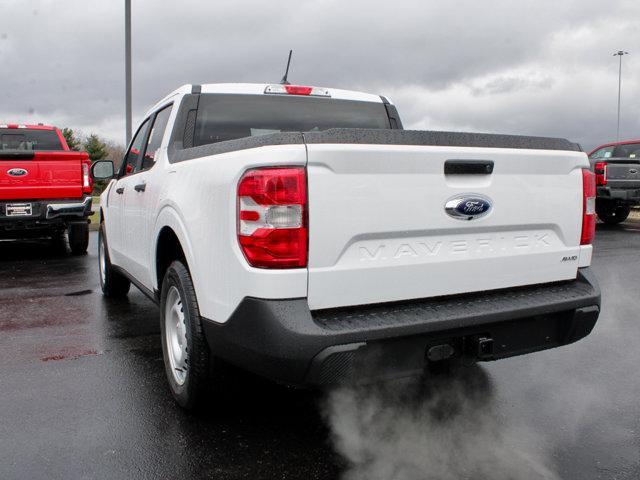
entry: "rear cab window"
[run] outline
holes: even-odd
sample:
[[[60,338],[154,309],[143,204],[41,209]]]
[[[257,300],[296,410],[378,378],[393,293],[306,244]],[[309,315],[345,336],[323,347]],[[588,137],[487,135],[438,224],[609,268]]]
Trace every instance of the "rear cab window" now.
[[[612,158],[621,158],[640,159],[640,143],[634,143],[630,144],[624,144],[615,146],[611,155]]]
[[[338,128],[391,129],[388,116],[384,103],[379,103],[304,96],[224,94],[202,94],[199,100],[195,125],[193,147],[231,140],[274,133],[291,132],[310,132]]]
[[[6,151],[10,150],[33,151],[63,151],[64,149],[56,130],[15,128],[0,128],[0,150]]]

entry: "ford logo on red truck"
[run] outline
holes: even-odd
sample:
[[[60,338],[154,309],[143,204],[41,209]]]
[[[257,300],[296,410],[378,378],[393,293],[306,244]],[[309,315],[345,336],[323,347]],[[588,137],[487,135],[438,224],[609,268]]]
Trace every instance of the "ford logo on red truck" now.
[[[28,170],[21,168],[13,168],[8,170],[7,169],[7,174],[11,176],[17,177],[24,176],[28,174]]]

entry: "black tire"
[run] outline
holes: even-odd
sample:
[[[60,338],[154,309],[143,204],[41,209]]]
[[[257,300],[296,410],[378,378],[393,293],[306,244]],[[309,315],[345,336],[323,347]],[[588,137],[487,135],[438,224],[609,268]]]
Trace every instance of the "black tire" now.
[[[165,370],[171,393],[178,404],[185,409],[195,409],[205,396],[206,387],[211,377],[212,359],[204,334],[197,300],[189,271],[181,261],[174,261],[166,271],[162,285],[160,304],[160,318],[161,338]],[[170,357],[169,346],[172,339],[168,324],[176,318],[180,321],[180,317],[175,317],[171,314],[172,306],[178,305],[170,300],[175,297],[177,291],[180,308],[183,317],[182,322],[186,339],[185,352],[185,369],[175,369],[171,362],[175,361],[175,357]],[[177,377],[182,374],[182,384]],[[168,300],[172,303],[167,305]],[[179,374],[173,372],[177,370]]]
[[[89,232],[87,223],[81,223],[77,224],[72,224],[68,226],[68,238],[69,244],[72,254],[77,255],[81,255],[86,254],[89,241]]]
[[[612,202],[602,202],[596,204],[596,212],[600,220],[606,224],[613,225],[619,224],[627,219],[631,210],[629,206],[616,204]]]
[[[104,224],[101,223],[99,230],[98,239],[99,275],[101,288],[104,295],[111,298],[121,298],[127,295],[129,291],[131,283],[128,279],[114,269],[110,261],[107,241],[105,233]]]
[[[54,251],[61,253],[66,253],[66,244],[67,246],[66,239],[65,230],[62,229],[58,230],[53,230],[50,235],[51,241],[51,245]]]

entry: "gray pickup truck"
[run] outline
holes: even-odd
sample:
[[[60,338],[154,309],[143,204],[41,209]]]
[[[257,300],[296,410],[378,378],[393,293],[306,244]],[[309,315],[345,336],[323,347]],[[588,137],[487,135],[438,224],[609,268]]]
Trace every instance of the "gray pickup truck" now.
[[[596,211],[599,218],[606,224],[617,224],[626,220],[629,215],[632,206],[640,205],[640,141],[626,141],[600,146],[589,155],[590,161],[596,177],[597,194],[596,205]]]

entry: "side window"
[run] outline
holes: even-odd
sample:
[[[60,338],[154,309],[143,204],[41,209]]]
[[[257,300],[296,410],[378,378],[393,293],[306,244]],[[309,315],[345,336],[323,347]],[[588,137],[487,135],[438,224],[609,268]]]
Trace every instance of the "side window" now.
[[[147,131],[149,127],[149,119],[147,119],[141,126],[136,134],[126,155],[124,162],[123,169],[120,176],[125,176],[139,171],[138,164],[138,160],[143,149]]]
[[[146,170],[152,167],[155,163],[155,155],[162,141],[164,135],[171,111],[171,104],[157,113],[155,119],[144,154],[141,170]]]
[[[614,148],[614,146],[607,146],[609,147],[604,147],[598,150],[592,154],[590,158],[593,159],[607,158],[611,157],[611,154]]]

